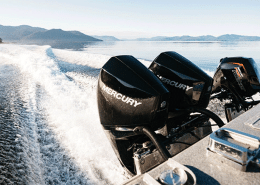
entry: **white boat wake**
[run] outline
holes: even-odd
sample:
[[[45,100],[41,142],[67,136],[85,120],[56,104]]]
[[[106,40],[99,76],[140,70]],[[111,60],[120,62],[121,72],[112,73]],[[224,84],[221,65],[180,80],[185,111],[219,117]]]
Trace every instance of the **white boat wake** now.
[[[118,161],[100,125],[96,101],[96,85],[100,67],[109,59],[109,56],[97,55],[93,55],[81,52],[52,49],[48,46],[33,46],[1,45],[0,49],[1,85],[4,92],[0,94],[2,100],[1,107],[1,125],[0,142],[1,152],[0,156],[7,160],[1,160],[0,167],[2,169],[0,173],[0,183],[13,184],[21,183],[22,184],[119,184],[126,180],[127,176]]]

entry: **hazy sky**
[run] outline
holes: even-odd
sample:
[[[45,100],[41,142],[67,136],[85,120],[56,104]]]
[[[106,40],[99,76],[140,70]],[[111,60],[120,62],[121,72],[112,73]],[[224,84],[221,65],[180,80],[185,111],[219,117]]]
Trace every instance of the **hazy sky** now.
[[[10,25],[10,26],[27,25],[40,27],[48,29],[56,28],[60,28],[64,30],[77,30],[90,35],[112,35],[121,38],[152,37],[153,36],[174,36],[189,35],[193,36],[204,35],[211,35],[218,36],[224,34],[236,34],[260,36],[260,0],[216,0],[214,1],[206,0],[115,0],[0,0],[1,13],[0,18],[0,24],[5,26]]]

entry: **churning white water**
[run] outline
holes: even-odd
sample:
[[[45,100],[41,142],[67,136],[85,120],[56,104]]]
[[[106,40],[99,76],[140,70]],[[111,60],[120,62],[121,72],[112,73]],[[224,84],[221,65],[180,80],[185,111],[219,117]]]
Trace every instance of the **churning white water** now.
[[[5,92],[0,93],[1,99],[1,121],[0,144],[1,151],[5,151],[0,154],[3,159],[0,163],[0,184],[15,184],[20,181],[23,184],[119,184],[126,180],[127,176],[118,161],[100,125],[96,100],[96,87],[99,70],[110,57],[101,55],[88,54],[77,51],[70,51],[53,49],[48,46],[34,46],[0,45],[1,90]]]

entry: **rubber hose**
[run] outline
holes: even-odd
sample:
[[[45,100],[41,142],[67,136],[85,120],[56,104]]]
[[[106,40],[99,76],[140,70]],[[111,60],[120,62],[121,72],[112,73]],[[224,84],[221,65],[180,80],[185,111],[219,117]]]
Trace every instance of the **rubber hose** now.
[[[137,127],[133,130],[136,132],[140,132],[144,134],[148,137],[149,137],[149,138],[155,146],[165,161],[172,157],[169,152],[154,132],[149,129],[151,128],[145,127]]]
[[[204,108],[196,107],[191,107],[187,109],[189,112],[198,112],[206,115],[213,120],[214,120],[216,124],[220,127],[224,126],[225,125],[223,121],[214,113]]]

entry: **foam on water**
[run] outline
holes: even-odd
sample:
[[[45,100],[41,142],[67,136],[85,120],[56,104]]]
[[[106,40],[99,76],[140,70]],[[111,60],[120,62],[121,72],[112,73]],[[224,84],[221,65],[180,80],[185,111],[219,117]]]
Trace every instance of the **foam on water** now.
[[[99,119],[96,100],[96,86],[99,69],[109,58],[108,56],[86,54],[75,51],[54,50],[48,46],[28,46],[6,45],[1,45],[0,55],[6,59],[12,65],[18,66],[22,73],[29,75],[32,82],[40,85],[46,93],[46,97],[41,104],[46,111],[47,120],[47,125],[55,134],[55,138],[77,165],[84,174],[90,184],[119,184],[126,180],[126,176],[123,169],[119,163],[99,123]],[[55,145],[54,142],[49,145]]]

